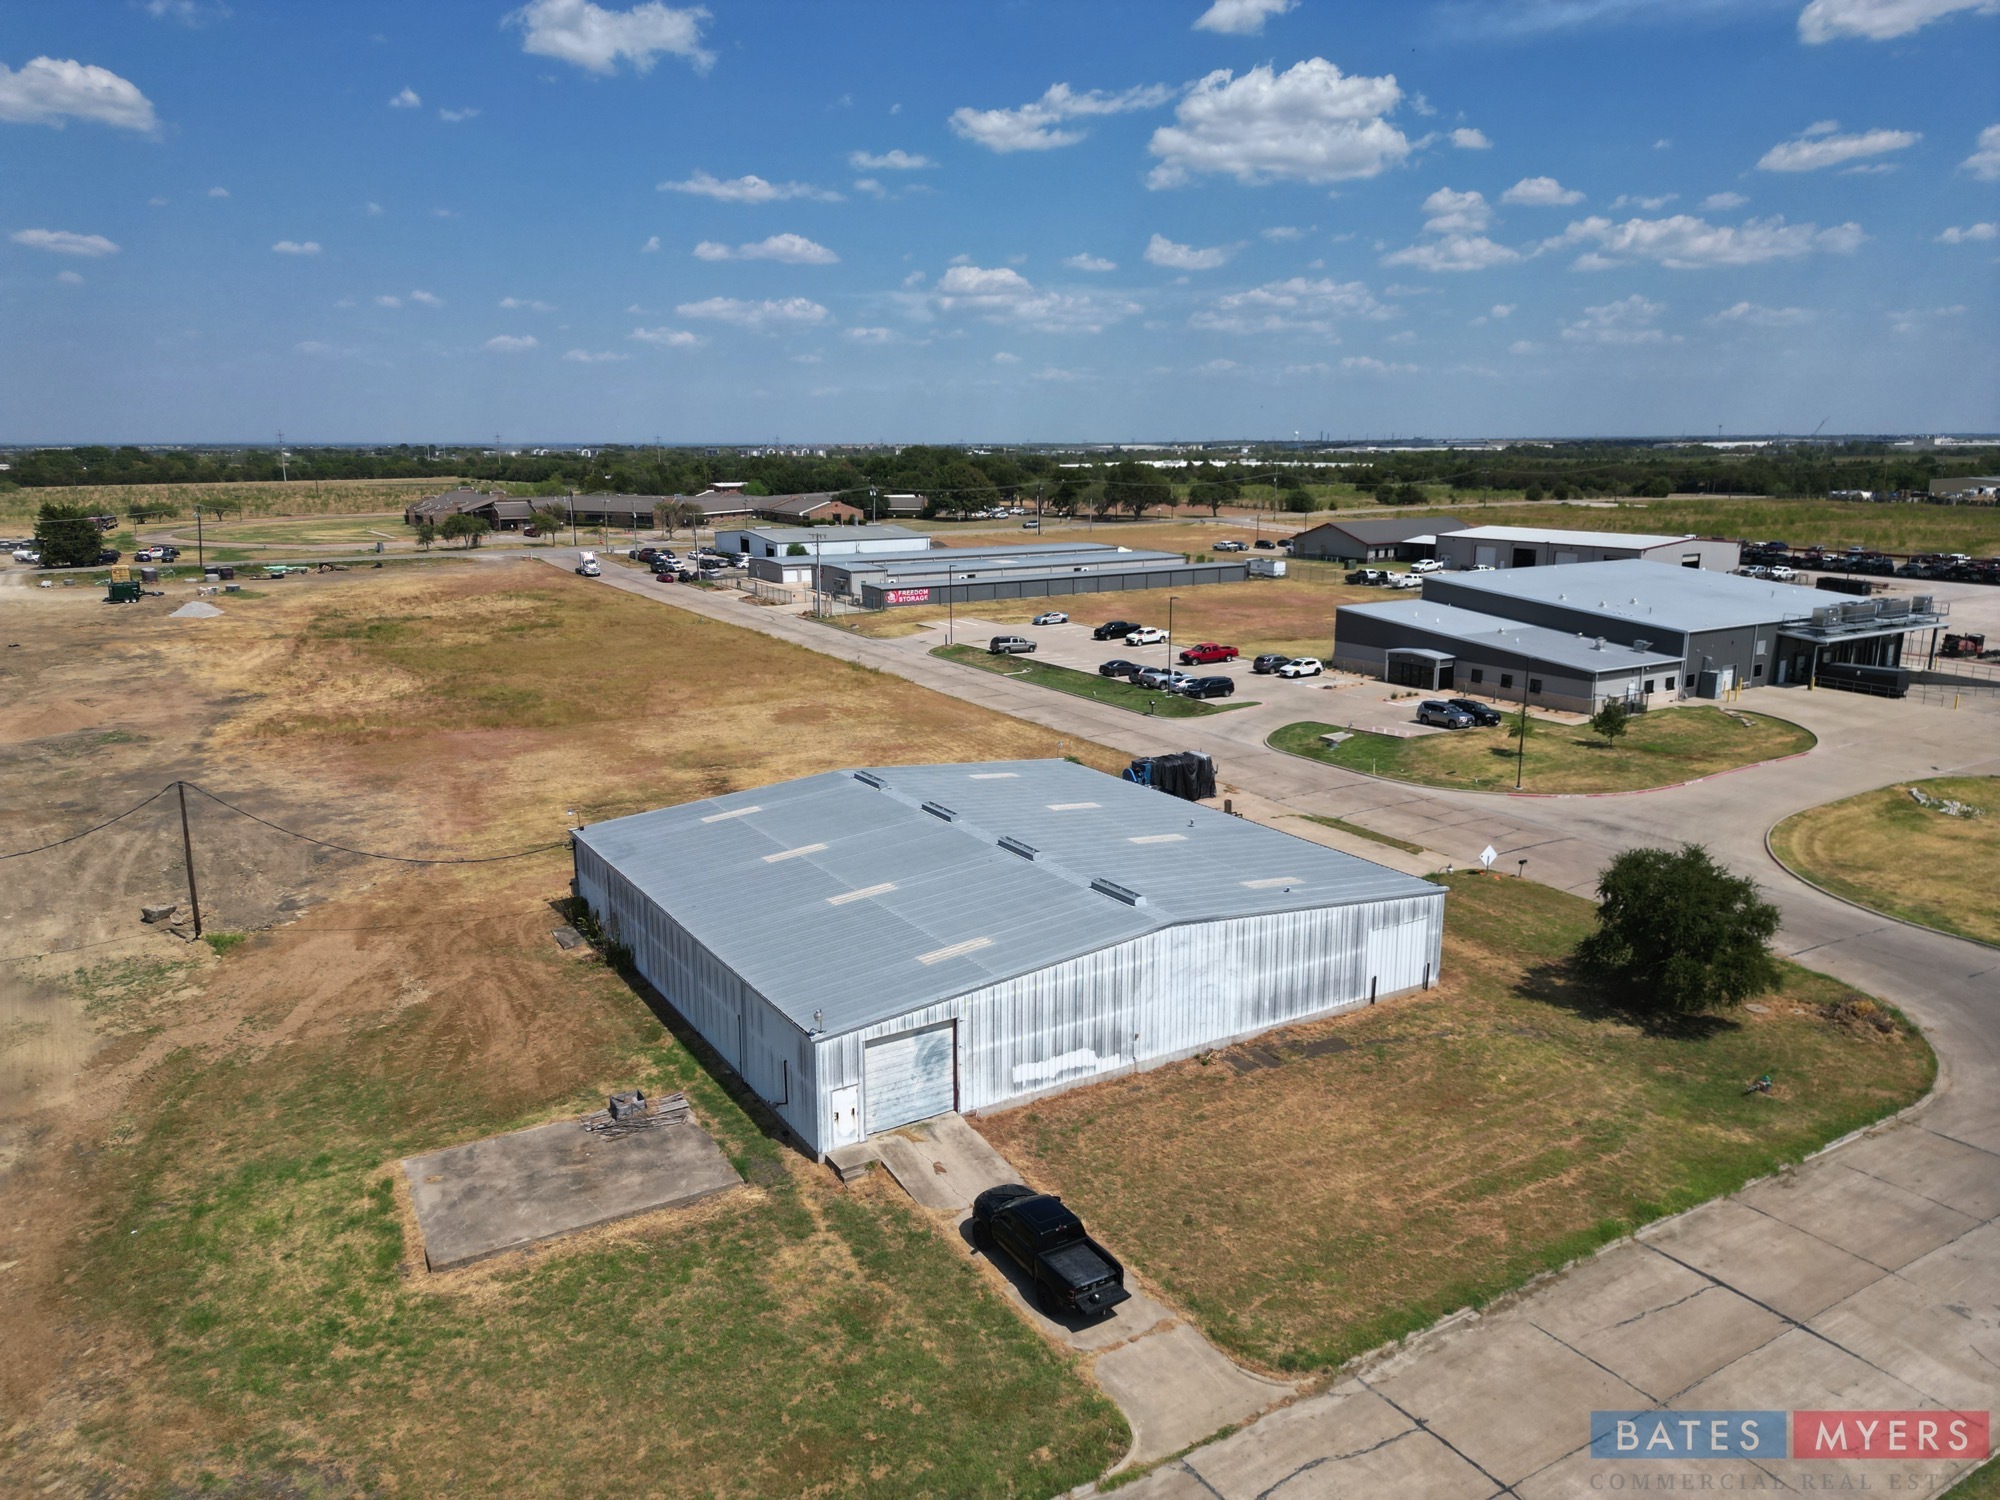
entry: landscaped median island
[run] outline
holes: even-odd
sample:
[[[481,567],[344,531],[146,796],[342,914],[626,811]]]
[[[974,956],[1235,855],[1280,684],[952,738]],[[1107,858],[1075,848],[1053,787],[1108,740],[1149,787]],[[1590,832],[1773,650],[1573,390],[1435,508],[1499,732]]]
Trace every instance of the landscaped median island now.
[[[1229,1051],[1052,1098],[976,1123],[1037,1185],[1061,1194],[1126,1261],[1159,1284],[1221,1347],[1269,1370],[1328,1368],[1466,1305],[1476,1305],[1650,1221],[1726,1192],[1921,1097],[1935,1073],[1930,1047],[1898,1015],[1832,979],[1786,963],[1783,988],[1732,1014],[1644,1026],[1576,972],[1568,957],[1593,925],[1593,903],[1520,879],[1466,873],[1450,878],[1442,981],[1435,990]],[[1772,1093],[1747,1088],[1769,1073]]]
[[[2000,913],[1993,896],[2000,888],[2000,777],[1949,777],[1893,785],[1802,812],[1780,822],[1768,836],[1772,853],[1793,872],[1836,895],[1897,918],[1991,944],[2000,944]]]
[[[1188,699],[1162,689],[1140,687],[1121,677],[1111,678],[1039,662],[1017,655],[995,655],[980,647],[954,645],[933,648],[931,655],[1081,697],[1088,698],[1143,714],[1166,718],[1197,717],[1253,705],[1236,699],[1220,702]]]
[[[1520,781],[1523,791],[1568,794],[1632,791],[1671,785],[1806,751],[1817,742],[1812,732],[1782,719],[1733,709],[1684,707],[1630,716],[1624,735],[1607,742],[1584,723],[1564,723],[1532,716]],[[1502,726],[1451,731],[1405,739],[1316,722],[1294,723],[1274,732],[1267,742],[1274,748],[1349,770],[1437,787],[1511,791],[1515,788],[1517,747],[1511,716]],[[1347,733],[1338,745],[1328,746],[1321,736]]]

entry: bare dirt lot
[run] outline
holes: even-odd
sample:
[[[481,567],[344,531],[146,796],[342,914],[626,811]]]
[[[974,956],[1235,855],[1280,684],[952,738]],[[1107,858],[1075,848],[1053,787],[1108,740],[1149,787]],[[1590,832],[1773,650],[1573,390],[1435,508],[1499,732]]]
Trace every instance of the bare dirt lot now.
[[[0,1347],[34,1354],[0,1363],[0,1492],[82,1494],[587,1493],[617,1474],[639,1494],[1051,1493],[1097,1474],[1125,1448],[1124,1422],[1061,1352],[1039,1341],[891,1193],[847,1190],[775,1145],[754,1100],[735,1095],[633,990],[597,962],[564,957],[549,938],[569,872],[561,847],[498,863],[420,866],[368,860],[286,835],[191,792],[194,852],[210,931],[248,937],[219,951],[138,923],[139,904],[182,897],[179,812],[169,796],[76,843],[0,864],[0,1192]],[[260,818],[354,849],[473,859],[560,843],[569,809],[587,820],[846,764],[1057,753],[1054,734],[528,563],[471,563],[422,573],[330,576],[224,604],[218,620],[168,619],[183,596],[113,609],[83,591],[0,591],[0,851],[36,846],[105,820],[182,776]],[[589,1109],[612,1087],[683,1088],[749,1188],[443,1276],[426,1276],[393,1168],[401,1156]]]

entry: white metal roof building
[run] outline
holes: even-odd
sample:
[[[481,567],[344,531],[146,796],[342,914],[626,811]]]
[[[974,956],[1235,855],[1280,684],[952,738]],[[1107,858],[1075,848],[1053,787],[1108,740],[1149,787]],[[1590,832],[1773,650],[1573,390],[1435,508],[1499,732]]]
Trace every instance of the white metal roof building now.
[[[1738,565],[1741,550],[1738,543],[1685,535],[1645,534],[1511,526],[1481,526],[1440,534],[1435,553],[1448,569],[1492,568],[1498,570],[1635,559],[1689,568],[1728,572]]]
[[[596,824],[575,835],[576,889],[652,983],[811,1149],[820,1152],[950,1109],[985,1109],[1161,1061],[1429,983],[1439,971],[1444,890],[1369,862],[1061,760],[840,771]]]

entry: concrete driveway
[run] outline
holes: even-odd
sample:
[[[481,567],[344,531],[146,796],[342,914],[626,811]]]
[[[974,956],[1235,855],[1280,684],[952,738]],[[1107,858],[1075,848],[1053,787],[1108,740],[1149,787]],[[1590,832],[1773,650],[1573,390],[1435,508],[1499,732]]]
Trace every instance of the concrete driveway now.
[[[1592,1409],[1989,1409],[2000,1379],[2000,951],[1865,913],[1800,883],[1769,858],[1763,835],[1787,814],[1909,777],[2000,773],[2000,714],[1825,692],[1761,689],[1747,703],[1812,728],[1820,742],[1808,756],[1649,793],[1541,798],[1436,790],[1389,784],[1268,750],[1257,710],[1163,722],[931,658],[926,637],[875,642],[719,595],[611,578],[618,585],[1134,754],[1189,748],[1215,754],[1226,783],[1283,812],[1331,815],[1410,840],[1464,865],[1490,841],[1505,869],[1526,858],[1526,876],[1585,895],[1610,857],[1626,848],[1697,841],[1763,885],[1784,913],[1780,950],[1897,1004],[1923,1027],[1942,1060],[1938,1088],[1920,1109],[1777,1178],[1661,1223],[1480,1316],[1458,1317],[1315,1397],[1298,1402],[1134,1484],[1135,1496],[1588,1494],[1637,1485],[1794,1490],[1812,1481],[1889,1483],[1880,1466],[1768,1458],[1665,1465],[1589,1458]],[[1991,590],[1943,585],[1960,629],[2000,608]],[[1965,1464],[1939,1460],[1899,1465],[1937,1488]]]

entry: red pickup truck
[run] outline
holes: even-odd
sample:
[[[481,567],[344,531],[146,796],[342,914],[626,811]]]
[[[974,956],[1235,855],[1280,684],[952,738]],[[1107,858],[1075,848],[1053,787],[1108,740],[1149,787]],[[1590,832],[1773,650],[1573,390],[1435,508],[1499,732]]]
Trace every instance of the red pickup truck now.
[[[1184,665],[1202,665],[1235,660],[1240,655],[1236,647],[1209,642],[1203,642],[1180,651],[1179,662]]]

